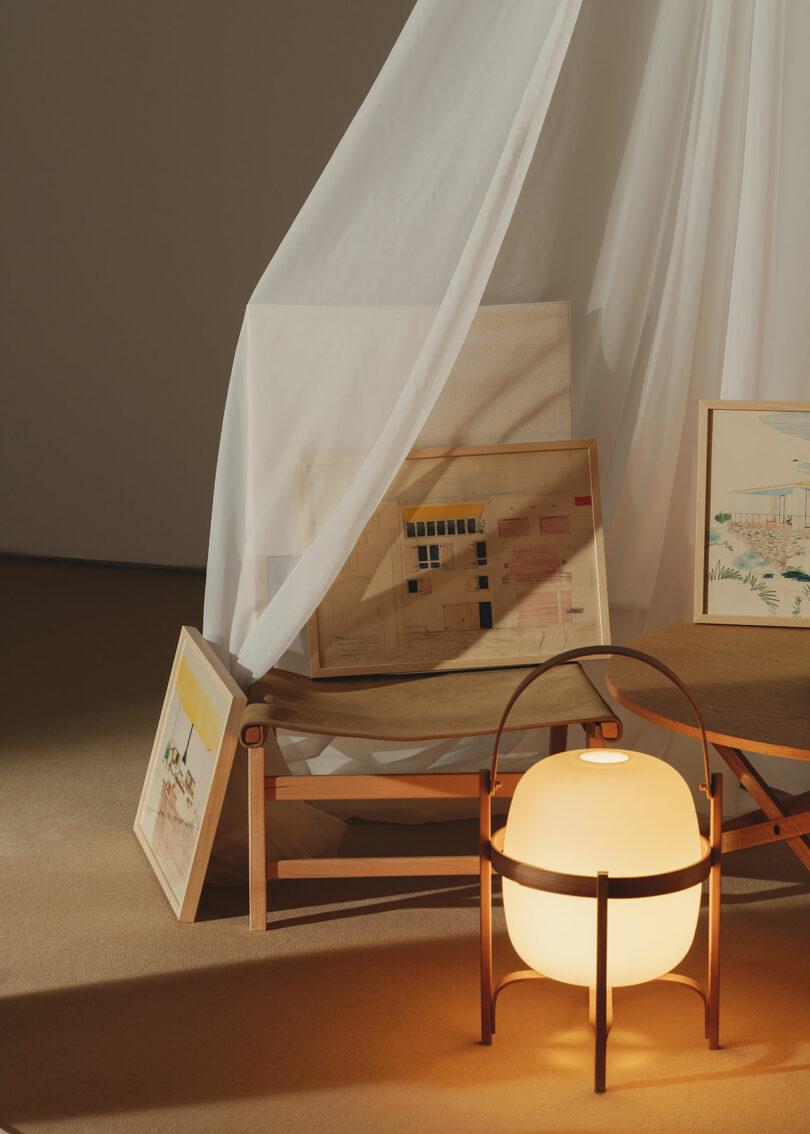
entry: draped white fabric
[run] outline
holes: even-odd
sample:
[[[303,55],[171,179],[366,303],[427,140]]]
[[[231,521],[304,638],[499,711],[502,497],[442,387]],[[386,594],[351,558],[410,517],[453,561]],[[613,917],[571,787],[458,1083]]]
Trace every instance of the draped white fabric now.
[[[337,573],[424,422],[460,350],[504,236],[536,144],[579,11],[581,0],[420,0],[369,95],[266,272],[248,306],[231,381],[214,500],[204,630],[206,638],[235,659],[238,678],[262,675],[289,647]]]
[[[486,293],[486,303],[560,294],[573,300],[574,435],[598,438],[607,529],[608,577],[616,636],[690,616],[693,562],[697,405],[699,397],[801,399],[810,397],[808,324],[799,313],[810,297],[810,225],[803,201],[810,184],[810,140],[802,121],[810,90],[803,58],[810,43],[810,11],[803,3],[765,0],[677,0],[656,4],[585,4],[524,191]],[[573,205],[562,196],[565,185],[574,196]]]
[[[573,305],[574,435],[599,440],[615,639],[691,614],[697,407],[699,397],[810,399],[809,238],[810,135],[804,120],[810,101],[810,5],[796,0],[420,0],[364,104],[255,291],[240,336],[225,415],[213,510],[204,631],[245,683],[277,662],[295,668],[301,628],[327,589],[424,422],[449,372],[478,304],[568,298]]]

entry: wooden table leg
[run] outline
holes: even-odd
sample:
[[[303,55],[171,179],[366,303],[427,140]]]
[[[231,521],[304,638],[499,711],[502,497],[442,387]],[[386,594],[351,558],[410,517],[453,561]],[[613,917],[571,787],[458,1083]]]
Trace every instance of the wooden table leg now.
[[[737,777],[742,785],[756,801],[767,817],[773,820],[786,819],[790,813],[788,809],[776,799],[769,787],[739,750],[714,743],[715,748]],[[803,836],[789,838],[785,840],[806,868],[810,870],[810,846]]]
[[[779,794],[779,801],[786,813],[792,817],[805,815],[810,816],[810,790],[803,793],[791,796],[781,792]],[[745,829],[754,824],[759,824],[766,821],[767,817],[762,809],[755,809],[724,822],[724,833],[741,829]]]

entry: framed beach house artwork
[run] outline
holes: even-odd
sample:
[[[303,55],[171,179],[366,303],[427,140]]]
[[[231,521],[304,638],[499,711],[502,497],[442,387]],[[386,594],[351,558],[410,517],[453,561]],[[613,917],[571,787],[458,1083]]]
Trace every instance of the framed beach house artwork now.
[[[239,725],[247,698],[198,630],[183,626],[173,664],[135,822],[134,831],[176,915],[182,921],[193,921],[196,911],[237,744]]]
[[[700,418],[695,588],[695,622],[780,626],[810,626],[810,403],[700,401]]]

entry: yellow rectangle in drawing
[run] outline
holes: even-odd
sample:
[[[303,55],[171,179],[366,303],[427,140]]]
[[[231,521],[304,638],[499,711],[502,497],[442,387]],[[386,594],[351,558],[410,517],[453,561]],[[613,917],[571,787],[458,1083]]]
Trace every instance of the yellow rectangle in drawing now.
[[[485,505],[486,501],[467,501],[460,504],[421,505],[410,507],[403,507],[402,512],[405,522],[415,522],[419,521],[475,518]]]
[[[210,752],[218,749],[222,734],[223,723],[209,698],[184,657],[180,662],[177,678],[177,691],[184,711],[191,722],[205,747]]]

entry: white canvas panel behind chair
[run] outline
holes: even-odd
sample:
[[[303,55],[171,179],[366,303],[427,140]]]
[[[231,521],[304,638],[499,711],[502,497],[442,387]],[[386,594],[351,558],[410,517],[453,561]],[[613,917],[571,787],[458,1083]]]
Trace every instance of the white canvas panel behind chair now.
[[[479,308],[451,373],[415,443],[415,448],[500,444],[571,439],[572,408],[570,313],[568,302],[492,305]],[[318,460],[299,469],[298,494],[291,502],[275,500],[276,507],[266,513],[268,528],[254,542],[271,546],[273,527],[280,529],[275,545],[286,537],[292,555],[297,544],[308,545],[349,489],[359,461],[343,452],[331,461]],[[303,336],[297,355],[291,343],[291,375],[298,375],[302,356],[308,360],[312,348],[306,334],[316,321],[329,320],[337,337],[341,320],[350,325],[361,318],[373,324],[381,340],[396,320],[396,311],[321,312],[306,318],[297,307],[285,322]],[[257,555],[254,582],[257,610],[263,610],[273,592],[274,558]],[[277,667],[299,673],[310,673],[306,625],[279,661]],[[315,406],[311,414],[324,420],[340,408]],[[272,480],[272,455],[267,455],[267,479]],[[273,387],[259,397],[272,398]]]
[[[420,448],[563,440],[572,438],[572,416],[570,306],[567,302],[495,304],[478,308],[460,354],[413,447]]]

